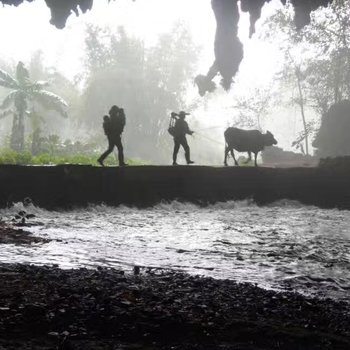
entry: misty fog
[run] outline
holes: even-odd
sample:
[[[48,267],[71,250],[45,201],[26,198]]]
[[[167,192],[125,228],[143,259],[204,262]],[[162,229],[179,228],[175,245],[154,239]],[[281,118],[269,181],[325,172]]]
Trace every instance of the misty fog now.
[[[321,118],[333,102],[328,92],[321,96],[310,93],[311,80],[329,90],[323,81],[316,81],[315,72],[322,62],[315,59],[323,48],[322,43],[308,40],[331,17],[332,9],[319,9],[318,19],[299,42],[288,23],[293,16],[291,8],[283,8],[279,1],[272,1],[264,6],[261,19],[257,23],[257,32],[250,40],[248,15],[242,13],[239,28],[240,39],[244,45],[244,58],[230,91],[226,92],[221,88],[218,76],[216,92],[199,97],[194,81],[196,75],[207,71],[213,60],[213,46],[215,23],[209,0],[186,1],[168,2],[153,0],[154,4],[141,2],[121,1],[110,3],[99,2],[88,14],[69,18],[66,28],[58,30],[49,24],[49,13],[42,0],[15,8],[6,6],[0,9],[0,34],[1,42],[0,69],[14,76],[18,62],[22,61],[29,73],[30,81],[45,81],[49,83],[45,89],[62,98],[68,105],[66,118],[34,100],[28,102],[24,128],[25,150],[33,152],[33,138],[40,138],[40,147],[33,153],[62,155],[73,153],[90,157],[92,161],[108,146],[102,127],[102,118],[113,104],[123,107],[127,116],[123,140],[126,157],[142,164],[170,164],[173,142],[167,131],[171,112],[185,111],[190,113],[187,120],[195,135],[188,138],[194,160],[199,164],[222,165],[224,145],[223,131],[229,126],[272,131],[278,141],[278,147],[294,152],[314,154],[313,141],[321,122]],[[13,119],[10,113],[0,115],[0,147],[5,150],[9,149]],[[322,61],[331,64],[332,48],[328,48]],[[0,86],[0,102],[9,94],[9,89]],[[347,98],[350,92],[344,84],[341,98]],[[346,46],[344,64],[348,66],[349,50]],[[300,98],[297,82],[301,82],[304,95]],[[345,28],[344,35],[349,44],[349,29]],[[295,79],[296,70],[300,70],[300,79]],[[30,13],[36,14],[35,24]],[[303,103],[303,116],[299,111]],[[116,161],[111,156],[110,165]]]
[[[0,8],[0,349],[85,349],[198,349],[277,349],[350,349],[350,137],[350,0],[0,0],[0,4],[14,3]]]

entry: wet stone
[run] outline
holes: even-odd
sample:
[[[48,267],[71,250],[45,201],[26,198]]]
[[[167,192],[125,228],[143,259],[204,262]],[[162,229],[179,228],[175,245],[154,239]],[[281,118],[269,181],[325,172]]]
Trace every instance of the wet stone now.
[[[279,293],[262,289],[254,285],[226,280],[219,280],[160,270],[151,274],[124,274],[121,282],[121,271],[103,268],[95,270],[82,269],[72,270],[61,270],[56,267],[42,267],[23,265],[0,265],[0,349],[85,349],[215,349],[350,349],[350,303],[310,298],[293,293]],[[12,309],[16,294],[23,302],[17,302],[16,310]]]

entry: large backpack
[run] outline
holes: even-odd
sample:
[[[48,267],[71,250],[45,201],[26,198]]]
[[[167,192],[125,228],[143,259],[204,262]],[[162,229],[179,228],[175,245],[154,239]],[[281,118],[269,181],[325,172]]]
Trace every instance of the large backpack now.
[[[169,123],[168,131],[171,136],[175,137],[176,133],[175,125],[176,121],[177,120],[173,117],[176,116],[176,113],[171,113],[171,115]]]
[[[113,133],[114,134],[120,135],[123,132],[126,122],[125,114],[123,110],[119,110],[117,114],[115,114],[111,115],[111,121]]]
[[[121,133],[123,132],[126,122],[126,120],[125,113],[123,109],[120,109],[118,115],[118,119],[117,117],[118,122],[119,126],[118,124]]]
[[[172,126],[168,128],[168,131],[170,135],[174,137],[175,135],[175,128],[176,127]]]

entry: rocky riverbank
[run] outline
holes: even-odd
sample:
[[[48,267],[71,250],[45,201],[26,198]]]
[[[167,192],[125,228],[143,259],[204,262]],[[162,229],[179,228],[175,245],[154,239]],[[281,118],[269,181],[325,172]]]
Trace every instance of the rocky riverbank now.
[[[121,349],[344,349],[350,349],[350,307],[347,303],[307,298],[296,294],[267,291],[249,284],[238,284],[232,281],[190,276],[185,274],[141,269],[135,268],[134,273],[129,275],[121,271],[110,269],[86,270],[61,270],[55,267],[38,267],[22,265],[0,265],[0,349],[76,350]]]
[[[48,241],[47,239],[39,237],[35,237],[29,232],[21,228],[15,227],[4,222],[0,221],[0,244],[13,244],[18,245],[38,243],[47,243]]]

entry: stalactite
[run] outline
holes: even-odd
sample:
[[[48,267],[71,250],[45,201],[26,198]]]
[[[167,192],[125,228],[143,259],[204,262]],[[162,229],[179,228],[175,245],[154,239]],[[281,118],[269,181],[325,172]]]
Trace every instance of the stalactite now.
[[[78,7],[83,13],[92,8],[93,0],[45,0],[52,13],[51,23],[60,28],[64,27],[66,21],[72,11],[78,14]],[[333,0],[290,0],[295,7],[296,11],[296,15],[295,20],[298,27],[300,28],[310,22],[310,12],[316,9],[320,6],[326,6]],[[260,16],[261,9],[265,2],[268,2],[272,0],[241,0],[241,9],[245,12],[249,12],[251,24],[250,33],[253,34],[255,29],[255,23]],[[17,6],[25,1],[30,2],[35,0],[0,0],[1,3],[5,5],[13,5]],[[223,3],[227,2],[231,2],[233,7],[237,0],[221,0]],[[281,0],[284,5],[287,0]],[[215,2],[221,2],[219,0]]]
[[[330,2],[331,4],[332,0],[290,0],[293,5],[295,9],[295,16],[294,21],[297,28],[300,29],[306,25],[310,23],[310,13],[315,10],[321,6],[327,6]],[[282,3],[285,4],[287,0],[282,0]]]
[[[65,27],[66,21],[72,11],[77,15],[79,14],[78,9],[79,9],[84,13],[92,8],[93,0],[58,0],[60,1],[54,0],[45,0],[45,1],[51,12],[51,18],[50,23],[54,25],[58,28],[61,29]]]
[[[250,25],[249,36],[251,37],[255,32],[255,25],[256,21],[260,18],[262,8],[265,3],[266,2],[270,2],[270,0],[241,0],[241,10],[244,12],[248,12],[250,16]]]
[[[229,89],[236,73],[243,58],[243,47],[237,36],[239,17],[238,0],[212,0],[212,7],[216,18],[217,26],[214,46],[215,60],[206,75],[198,75],[195,79],[200,95],[204,96],[206,92],[211,92],[215,90],[216,86],[213,80],[216,75],[220,74],[222,78],[221,83],[225,90]],[[73,12],[79,15],[79,10],[84,13],[92,8],[93,0],[44,0],[51,11],[51,18],[50,22],[58,28],[63,28],[69,15]],[[295,23],[297,28],[301,28],[310,22],[310,13],[315,10],[320,6],[326,6],[333,0],[290,0],[295,8]],[[262,6],[271,0],[241,0],[241,10],[250,14],[250,37],[255,31],[255,23],[260,18]],[[18,5],[25,1],[30,2],[34,0],[0,0],[0,3],[11,5]],[[281,0],[282,4],[286,4],[287,0]]]
[[[216,18],[217,26],[214,48],[215,56],[215,60],[213,64],[206,75],[199,75],[194,79],[198,87],[199,94],[203,96],[208,92],[214,91],[216,86],[213,79],[219,72],[222,78],[221,83],[225,90],[229,89],[232,83],[233,79],[239,68],[240,63],[243,58],[243,47],[237,36],[237,32],[239,19],[238,4],[238,0],[212,0],[212,7]],[[298,30],[310,22],[310,13],[315,10],[320,6],[326,6],[333,0],[290,0],[295,8],[295,23]],[[271,0],[241,0],[241,10],[250,14],[250,37],[254,34],[256,21],[260,18],[262,8],[264,4]],[[287,0],[281,0],[284,5]]]

